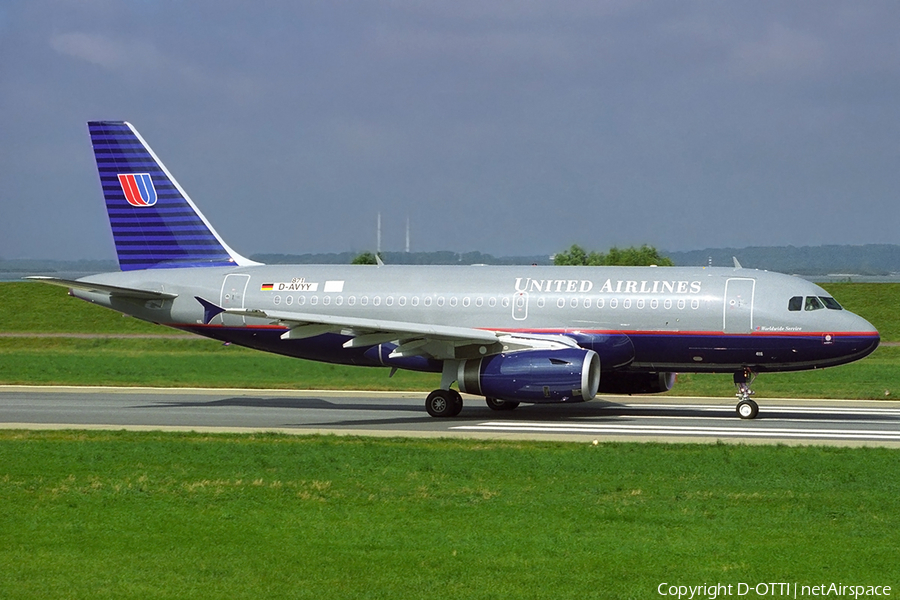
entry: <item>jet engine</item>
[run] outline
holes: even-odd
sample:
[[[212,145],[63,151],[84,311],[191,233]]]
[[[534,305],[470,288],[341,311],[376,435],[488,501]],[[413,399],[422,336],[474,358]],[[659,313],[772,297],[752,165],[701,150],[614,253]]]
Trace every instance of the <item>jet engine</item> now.
[[[675,382],[676,374],[668,372],[646,373],[624,372],[613,372],[604,373],[599,388],[600,392],[612,394],[645,394],[665,392],[671,389]]]
[[[595,351],[578,348],[566,348],[551,350],[523,350],[510,353],[503,353],[483,358],[461,361],[458,370],[458,384],[461,392],[512,401],[521,401],[533,403],[576,402],[587,401],[595,398],[600,382],[600,359]]]

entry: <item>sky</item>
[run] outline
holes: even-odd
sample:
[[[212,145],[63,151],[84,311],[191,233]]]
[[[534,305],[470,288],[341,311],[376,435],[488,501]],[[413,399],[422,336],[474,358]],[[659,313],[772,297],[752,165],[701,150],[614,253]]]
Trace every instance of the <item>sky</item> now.
[[[229,245],[240,253],[309,253],[375,250],[377,214],[382,214],[382,250],[404,250],[407,218],[413,251],[481,251],[499,256],[550,254],[576,243],[593,250],[643,244],[674,251],[719,247],[900,243],[900,4],[895,0],[862,2],[755,0],[751,2],[588,0],[316,1],[6,0],[0,5],[0,258],[113,259],[115,255],[87,132],[86,120],[127,120],[133,124]]]

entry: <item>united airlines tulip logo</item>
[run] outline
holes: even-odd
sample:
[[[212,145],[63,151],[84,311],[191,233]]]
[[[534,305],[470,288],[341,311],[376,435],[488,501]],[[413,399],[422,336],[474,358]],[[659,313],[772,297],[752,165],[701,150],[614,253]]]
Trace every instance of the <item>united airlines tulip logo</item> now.
[[[135,173],[133,174],[118,174],[118,178],[126,199],[130,205],[137,207],[147,207],[155,205],[157,201],[157,194],[152,182],[150,175],[147,173]]]

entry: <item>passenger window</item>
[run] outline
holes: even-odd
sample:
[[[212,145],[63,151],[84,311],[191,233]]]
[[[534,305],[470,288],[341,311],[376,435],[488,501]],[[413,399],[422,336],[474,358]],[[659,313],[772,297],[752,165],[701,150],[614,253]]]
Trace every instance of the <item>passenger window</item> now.
[[[810,296],[805,298],[805,311],[811,311],[824,309],[824,305],[818,298],[814,296]]]
[[[819,297],[820,300],[825,304],[826,308],[833,310],[843,310],[842,306],[832,297]]]
[[[795,296],[790,299],[788,305],[788,311],[800,311],[802,306],[803,298],[800,296]]]

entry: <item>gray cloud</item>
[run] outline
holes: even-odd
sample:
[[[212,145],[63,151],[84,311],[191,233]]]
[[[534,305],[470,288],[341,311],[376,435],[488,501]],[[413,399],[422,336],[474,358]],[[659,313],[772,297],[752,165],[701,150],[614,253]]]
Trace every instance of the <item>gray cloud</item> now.
[[[552,252],[576,242],[601,249],[613,244],[649,243],[672,249],[730,245],[898,242],[897,168],[900,101],[900,13],[893,2],[708,3],[704,2],[394,2],[390,3],[84,2],[14,0],[0,12],[0,208],[0,256],[113,256],[83,121],[96,118],[127,119],[134,123],[232,246],[244,253],[337,251],[373,247],[375,214],[383,212],[386,248],[402,248],[406,216],[411,216],[415,249],[480,250],[500,254]]]

